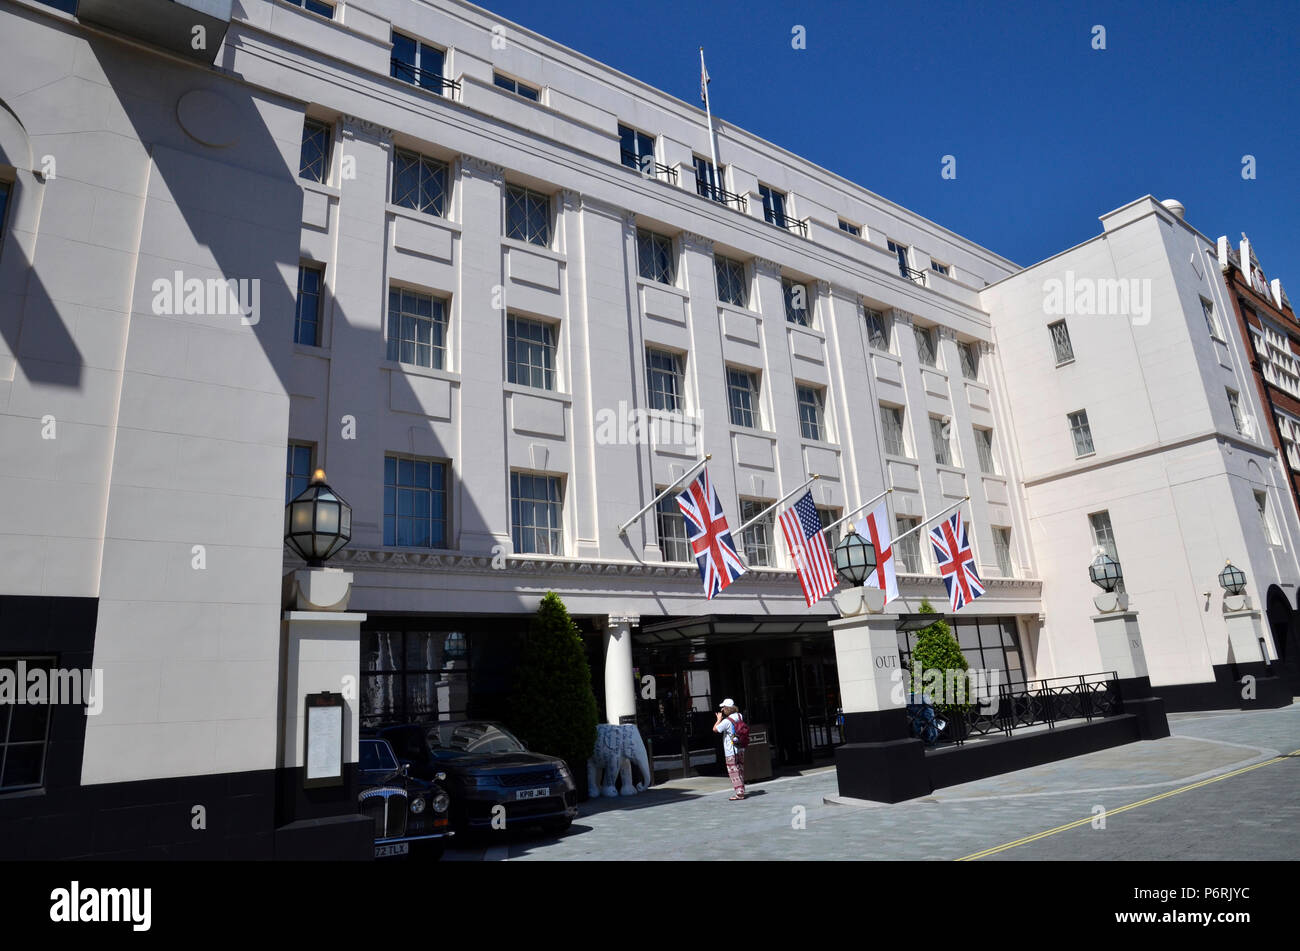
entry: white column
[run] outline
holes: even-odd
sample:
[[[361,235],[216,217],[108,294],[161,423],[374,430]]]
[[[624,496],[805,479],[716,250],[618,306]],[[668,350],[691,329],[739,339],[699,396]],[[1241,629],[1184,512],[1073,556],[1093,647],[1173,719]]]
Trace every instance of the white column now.
[[[845,714],[868,713],[901,708],[905,705],[905,686],[900,686],[902,674],[897,635],[898,616],[891,614],[864,614],[859,616],[834,619],[828,622],[833,632],[842,709]]]
[[[1099,614],[1092,617],[1097,637],[1103,671],[1116,671],[1118,679],[1123,680],[1149,676],[1137,618],[1137,612],[1121,611]]]
[[[604,671],[606,719],[608,723],[618,724],[621,717],[636,715],[636,695],[633,671],[632,626],[639,626],[639,617],[609,617],[605,636],[605,658]]]
[[[1229,611],[1225,602],[1223,616],[1227,630],[1231,654],[1230,661],[1237,664],[1262,663],[1267,659],[1261,648],[1261,639],[1260,612],[1248,607],[1244,610]]]

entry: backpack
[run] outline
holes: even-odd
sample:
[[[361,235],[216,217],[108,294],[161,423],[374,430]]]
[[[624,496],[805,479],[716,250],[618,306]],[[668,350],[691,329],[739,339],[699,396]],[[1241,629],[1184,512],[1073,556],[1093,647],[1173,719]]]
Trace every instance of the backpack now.
[[[742,719],[733,720],[733,743],[737,748],[744,749],[749,745],[749,728],[746,722]]]

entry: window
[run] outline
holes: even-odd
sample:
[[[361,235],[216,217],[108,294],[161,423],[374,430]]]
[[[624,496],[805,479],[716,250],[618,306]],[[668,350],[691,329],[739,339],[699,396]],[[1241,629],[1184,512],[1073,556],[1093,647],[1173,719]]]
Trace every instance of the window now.
[[[895,243],[893,240],[887,240],[888,251],[896,255],[901,276],[908,279],[911,276],[908,256],[909,250],[908,246]]]
[[[727,194],[724,185],[725,166],[715,167],[711,161],[699,156],[693,156],[695,170],[697,194],[710,198],[718,202],[725,203]]]
[[[448,167],[445,163],[411,152],[399,149],[394,152],[394,172],[392,192],[392,204],[445,218],[448,189]]]
[[[849,223],[843,219],[839,219],[839,229],[854,237],[861,237],[861,230],[859,226]]]
[[[766,185],[760,184],[759,189],[763,204],[764,214],[764,220],[784,228],[788,226],[786,211],[786,194],[776,190]]]
[[[550,246],[550,197],[521,187],[512,186],[507,188],[506,197],[506,236],[510,238],[545,247]]]
[[[501,74],[494,72],[494,85],[532,101],[539,101],[539,90],[533,87]]]
[[[1071,362],[1075,359],[1068,328],[1065,321],[1059,321],[1048,325],[1055,353],[1056,365],[1060,366]]]
[[[682,512],[673,493],[658,502],[656,507],[657,533],[660,549],[666,562],[695,562],[695,557],[688,539]]]
[[[935,452],[935,460],[937,464],[947,466],[955,466],[950,437],[951,419],[932,415],[930,419],[930,429]]]
[[[1019,644],[1016,618],[1012,616],[994,617],[982,616],[977,619],[949,619],[948,623],[962,653],[972,670],[983,670],[998,678],[993,684],[1007,684],[1016,694],[1024,692],[1025,677]],[[903,670],[909,670],[915,659],[918,636],[917,632],[900,632],[898,636],[900,662]],[[997,700],[999,687],[991,685],[982,689],[972,697],[974,702],[982,702],[984,698]]]
[[[1223,340],[1222,336],[1214,310],[1212,303],[1205,298],[1201,298],[1200,300],[1207,326],[1211,337],[1217,340]]]
[[[824,390],[810,386],[798,385],[797,396],[801,433],[804,439],[823,441],[827,439],[827,433],[824,416]]]
[[[392,37],[391,76],[403,81],[441,94],[446,83],[443,78],[444,54],[441,50],[393,30]]]
[[[775,567],[774,528],[774,512],[768,514],[748,528],[742,534],[741,543],[749,566]],[[765,501],[742,499],[740,503],[740,523],[743,524],[753,518],[770,505],[771,501]]]
[[[786,316],[788,321],[806,327],[811,325],[811,310],[809,306],[807,285],[787,278],[782,278],[782,285]]]
[[[555,331],[551,324],[527,319],[510,314],[507,319],[507,360],[508,382],[548,390],[555,390]]]
[[[1093,540],[1094,549],[1107,555],[1122,566],[1122,561],[1119,556],[1108,511],[1089,514],[1088,518]],[[1122,577],[1116,591],[1125,592],[1125,583]]]
[[[748,286],[744,263],[715,255],[715,274],[719,301],[743,308],[748,308]]]
[[[880,408],[882,428],[882,437],[885,453],[902,457],[908,457],[904,436],[903,420],[904,412],[901,407],[891,406],[882,404]]]
[[[310,346],[318,346],[323,276],[323,270],[314,266],[300,265],[298,279],[294,334],[295,343]]]
[[[638,273],[642,278],[673,286],[675,280],[675,263],[672,239],[643,229],[637,229]]]
[[[682,412],[685,408],[683,376],[681,359],[677,354],[647,347],[646,354],[646,366],[649,408],[672,412]]]
[[[933,368],[937,368],[937,356],[932,329],[919,326],[914,324],[913,328],[920,364]]]
[[[400,619],[390,616],[381,620],[385,630],[363,630],[360,657],[362,690],[360,723],[364,730],[392,724],[465,719],[469,713],[469,682],[471,658],[479,655],[473,635],[454,630],[400,629],[425,624],[424,619]],[[394,736],[394,752],[405,761],[415,761],[416,756],[402,746],[403,736]],[[366,746],[363,742],[361,749],[364,761]]]
[[[334,8],[330,4],[322,2],[319,0],[287,0],[287,2],[305,9],[309,12],[331,19],[333,18]]]
[[[869,344],[872,348],[884,351],[890,352],[892,324],[891,318],[887,315],[867,307],[864,311],[867,325]]]
[[[1245,426],[1241,411],[1239,393],[1230,389],[1226,389],[1226,393],[1235,429],[1237,433],[1241,434],[1245,432]]]
[[[402,547],[448,548],[447,488],[446,481],[447,467],[446,463],[396,455],[386,455],[384,465],[384,545]]]
[[[1300,420],[1282,412],[1278,411],[1275,416],[1278,432],[1282,442],[1289,466],[1293,470],[1300,470]]]
[[[44,781],[44,770],[52,706],[48,701],[43,703],[0,703],[0,791],[8,792],[13,790],[42,787]],[[6,672],[4,679],[17,684],[19,689],[26,689],[27,683],[19,682],[18,663],[23,663],[29,677],[36,670],[45,670],[48,684],[57,659],[52,656],[26,657],[0,657],[0,669]]]
[[[979,359],[975,344],[967,342],[958,342],[958,350],[962,373],[965,378],[971,380],[978,380]]]
[[[310,444],[290,442],[287,451],[285,498],[286,504],[304,491],[309,486],[314,467],[314,446]]]
[[[1253,491],[1254,497],[1261,529],[1269,545],[1280,545],[1281,543],[1277,527],[1270,511],[1268,503],[1267,493],[1263,491]]]
[[[903,533],[917,526],[920,520],[916,518],[899,516],[896,521],[895,541],[891,544],[898,560],[898,569],[904,573],[917,574],[922,573],[923,569],[921,550],[919,539],[919,531],[900,539]]]
[[[987,474],[997,474],[995,459],[993,451],[993,435],[991,430],[976,427],[974,431],[976,446],[979,460],[980,472]]]
[[[1077,458],[1092,454],[1095,450],[1086,411],[1082,410],[1067,415]]]
[[[994,526],[992,530],[995,554],[1000,573],[1004,577],[1012,577],[1014,573],[1011,559],[1010,528]]]
[[[758,393],[757,375],[751,372],[727,367],[728,396],[731,422],[734,426],[749,428],[758,428],[759,416],[757,403]]]
[[[841,519],[841,509],[817,506],[816,510],[824,530]],[[827,546],[832,552],[842,537],[842,526],[838,526],[825,532]]]
[[[306,119],[304,123],[301,148],[299,177],[316,183],[325,183],[329,175],[331,131],[329,124],[313,119]]]
[[[39,2],[66,13],[76,15],[79,0],[36,0]],[[0,739],[4,738],[2,732],[0,732]]]
[[[562,522],[562,497],[560,479],[557,477],[511,472],[512,537],[515,554],[531,553],[558,555],[563,554]]]
[[[444,369],[446,346],[446,302],[431,295],[400,288],[390,288],[388,319],[387,360],[436,369]]]
[[[950,275],[950,266],[931,259],[931,270],[939,274],[946,276]]]
[[[620,137],[622,164],[646,174],[652,174],[655,170],[655,139],[651,136],[620,124],[618,128]]]

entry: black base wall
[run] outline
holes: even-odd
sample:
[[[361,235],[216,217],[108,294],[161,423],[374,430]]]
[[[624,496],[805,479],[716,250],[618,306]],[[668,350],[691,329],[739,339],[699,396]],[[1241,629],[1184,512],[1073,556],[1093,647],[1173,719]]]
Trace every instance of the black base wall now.
[[[1213,666],[1214,680],[1188,684],[1158,685],[1152,689],[1163,700],[1168,712],[1191,712],[1212,710],[1265,709],[1290,705],[1292,701],[1291,687],[1285,679],[1278,677],[1279,665],[1268,667],[1261,663],[1236,665],[1226,664]],[[1255,700],[1243,699],[1241,677],[1249,673],[1256,678]]]

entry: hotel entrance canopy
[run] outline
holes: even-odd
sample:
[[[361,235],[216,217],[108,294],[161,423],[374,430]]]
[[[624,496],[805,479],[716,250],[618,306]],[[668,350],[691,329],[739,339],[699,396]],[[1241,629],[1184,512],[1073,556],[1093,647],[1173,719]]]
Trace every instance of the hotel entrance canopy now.
[[[803,616],[789,617],[757,615],[710,615],[712,616],[671,618],[646,624],[633,632],[633,641],[638,646],[652,647],[694,643],[721,643],[822,635],[831,633],[827,622],[832,618]]]

